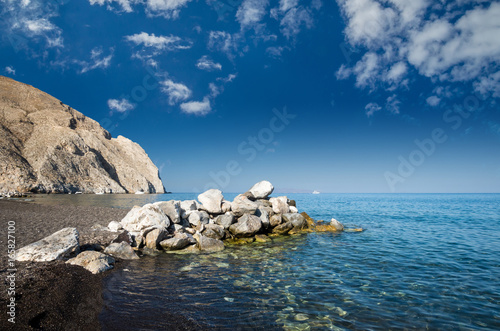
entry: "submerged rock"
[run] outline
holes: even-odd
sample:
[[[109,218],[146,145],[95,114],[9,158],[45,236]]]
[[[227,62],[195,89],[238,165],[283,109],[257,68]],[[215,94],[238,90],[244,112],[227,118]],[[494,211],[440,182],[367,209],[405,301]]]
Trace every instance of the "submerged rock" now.
[[[125,242],[121,241],[123,242],[117,243],[113,243],[108,246],[104,251],[104,253],[120,259],[127,260],[139,259],[139,258],[131,246]]]
[[[290,222],[286,222],[284,223],[279,225],[275,227],[272,231],[272,233],[282,235],[286,234],[292,230],[293,226],[294,225]]]
[[[196,233],[193,237],[197,240],[197,244],[198,248],[202,251],[211,252],[215,252],[224,250],[224,243],[220,240],[210,238],[198,233]]]
[[[79,250],[79,234],[76,228],[65,228],[60,230],[49,236],[22,248],[17,251],[15,259],[18,261],[28,261],[45,262],[63,259],[73,252]]]
[[[259,235],[255,235],[255,241],[258,242],[263,243],[267,242],[271,242],[272,240],[271,238],[263,234],[257,234]]]
[[[111,257],[102,253],[94,251],[84,251],[74,258],[71,259],[65,262],[74,265],[78,265],[83,267],[94,274],[100,273],[113,268],[113,265],[116,261]]]
[[[264,199],[266,198],[273,192],[274,188],[272,184],[268,181],[264,180],[255,184],[251,187],[249,191],[255,198],[256,199]]]

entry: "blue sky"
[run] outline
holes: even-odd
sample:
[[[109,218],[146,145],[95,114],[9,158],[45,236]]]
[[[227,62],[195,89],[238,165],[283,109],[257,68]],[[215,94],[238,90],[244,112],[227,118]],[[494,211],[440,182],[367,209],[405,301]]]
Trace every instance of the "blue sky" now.
[[[258,180],[268,179],[282,192],[500,192],[500,19],[500,3],[487,1],[367,0],[307,1],[227,0],[0,0],[1,32],[0,73],[39,88],[101,123],[114,136],[123,135],[140,144],[159,168],[167,190],[178,192],[200,191],[212,186],[230,193],[245,190]]]

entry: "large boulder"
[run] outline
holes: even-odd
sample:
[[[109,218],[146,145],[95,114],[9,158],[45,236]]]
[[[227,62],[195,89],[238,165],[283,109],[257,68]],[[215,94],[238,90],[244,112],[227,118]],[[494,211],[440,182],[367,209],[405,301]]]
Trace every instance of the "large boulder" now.
[[[15,259],[18,261],[30,261],[43,262],[63,259],[73,252],[79,250],[79,234],[76,228],[64,228],[45,238],[19,249],[16,253]]]
[[[336,219],[332,218],[330,222],[330,226],[331,226],[337,230],[335,231],[339,231],[339,232],[344,230],[344,228],[343,224],[342,224],[338,221]]]
[[[102,253],[94,251],[84,251],[74,258],[71,259],[65,262],[74,265],[78,265],[83,267],[94,274],[100,273],[113,268],[113,265],[116,261],[111,257]]]
[[[169,251],[180,250],[192,244],[196,243],[196,240],[190,234],[184,233],[177,233],[172,237],[164,240],[160,242],[160,245],[164,250]]]
[[[202,233],[204,236],[215,239],[221,240],[224,238],[225,234],[225,229],[221,225],[215,224],[208,224],[204,226],[206,227]]]
[[[263,181],[259,182],[252,186],[249,191],[256,199],[264,199],[266,198],[273,192],[274,188],[272,184],[268,181]]]
[[[230,226],[229,231],[237,237],[250,237],[256,234],[262,227],[262,223],[259,217],[252,215],[246,214],[238,219],[238,222]]]
[[[272,212],[272,208],[268,207],[259,207],[256,211],[255,216],[258,216],[260,219],[264,228],[264,229],[268,229],[270,226],[270,212]]]
[[[159,206],[168,217],[174,224],[179,224],[181,220],[181,201],[171,200],[169,201],[160,201],[153,204]]]
[[[188,217],[188,221],[190,225],[196,228],[200,228],[202,224],[208,224],[210,219],[208,213],[204,211],[190,211]]]
[[[155,228],[148,232],[144,235],[143,236],[145,239],[145,246],[151,249],[157,249],[161,241],[165,238],[168,233],[164,228]]]
[[[308,226],[307,222],[304,216],[300,214],[296,213],[287,213],[282,215],[283,219],[285,222],[289,222],[293,225],[293,229],[296,230],[301,230],[307,228]]]
[[[198,248],[202,251],[211,252],[216,252],[224,250],[224,243],[220,240],[207,237],[199,233],[196,233],[193,237],[197,240],[197,244]]]
[[[171,223],[169,218],[159,206],[154,204],[147,204],[142,207],[137,206],[133,208],[129,212],[120,222],[125,230],[129,231],[131,234],[136,235],[145,229],[154,226],[168,228]]]
[[[187,219],[188,215],[188,212],[198,210],[198,204],[196,200],[186,200],[180,202],[181,218],[186,219]]]
[[[104,251],[104,253],[120,259],[127,260],[139,259],[135,252],[130,245],[126,242],[122,241],[122,242],[110,244]]]
[[[272,204],[273,211],[277,214],[282,214],[289,213],[289,209],[288,200],[286,196],[279,196],[281,197],[272,198],[269,200]]]
[[[235,218],[233,214],[231,213],[227,213],[223,215],[219,215],[216,219],[215,217],[215,224],[221,225],[223,228],[227,230],[235,221]]]
[[[218,214],[222,213],[222,204],[223,196],[221,191],[217,189],[211,189],[203,193],[198,196],[198,199],[203,206],[209,213],[214,214]]]
[[[244,215],[245,214],[249,214],[253,215],[256,211],[259,206],[258,204],[252,201],[245,196],[243,195],[239,195],[233,200],[232,205],[232,212],[236,217],[240,217]]]

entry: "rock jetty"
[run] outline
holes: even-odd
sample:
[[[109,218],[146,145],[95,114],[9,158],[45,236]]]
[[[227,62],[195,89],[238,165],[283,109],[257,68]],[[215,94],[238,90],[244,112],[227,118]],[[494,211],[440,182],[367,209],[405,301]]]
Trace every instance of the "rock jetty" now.
[[[53,97],[31,86],[0,76],[0,196],[21,196],[26,192],[43,193],[132,193],[136,192],[155,193],[164,193],[164,187],[156,167],[142,148],[136,143],[122,136],[114,138],[98,123]]]
[[[133,207],[120,222],[111,222],[108,227],[98,227],[94,229],[94,240],[81,246],[78,242],[78,231],[74,228],[63,229],[48,237],[18,250],[15,259],[23,261],[47,261],[71,258],[66,262],[79,265],[94,273],[112,269],[115,259],[136,259],[144,255],[157,255],[163,253],[208,253],[222,251],[227,245],[270,242],[276,236],[315,232],[340,232],[344,230],[343,225],[333,218],[329,223],[314,220],[305,212],[299,213],[295,202],[284,196],[268,198],[274,189],[270,182],[263,181],[256,184],[248,191],[235,197],[232,202],[225,200],[220,190],[212,189],[199,195],[197,200],[180,201],[174,200],[157,202]]]

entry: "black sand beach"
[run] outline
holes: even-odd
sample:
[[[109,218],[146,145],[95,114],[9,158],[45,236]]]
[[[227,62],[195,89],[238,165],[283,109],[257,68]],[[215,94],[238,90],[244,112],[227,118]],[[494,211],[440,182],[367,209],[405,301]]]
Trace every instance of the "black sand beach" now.
[[[46,263],[32,263],[16,262],[16,324],[8,323],[7,306],[8,298],[7,291],[8,283],[6,279],[7,274],[7,225],[9,221],[16,221],[16,245],[17,249],[43,238],[65,227],[76,227],[80,233],[80,244],[84,243],[85,238],[93,225],[98,224],[105,226],[111,221],[120,221],[128,211],[123,209],[66,205],[49,206],[17,201],[0,201],[0,246],[3,250],[2,256],[0,304],[2,308],[0,323],[0,330],[100,330],[101,326],[98,318],[103,306],[102,293],[102,281],[114,270],[96,276],[79,266],[68,265],[61,261]],[[179,315],[166,313],[160,318],[172,321],[172,330],[196,330],[202,328],[191,321]],[[117,261],[115,268],[123,268],[126,262]]]

